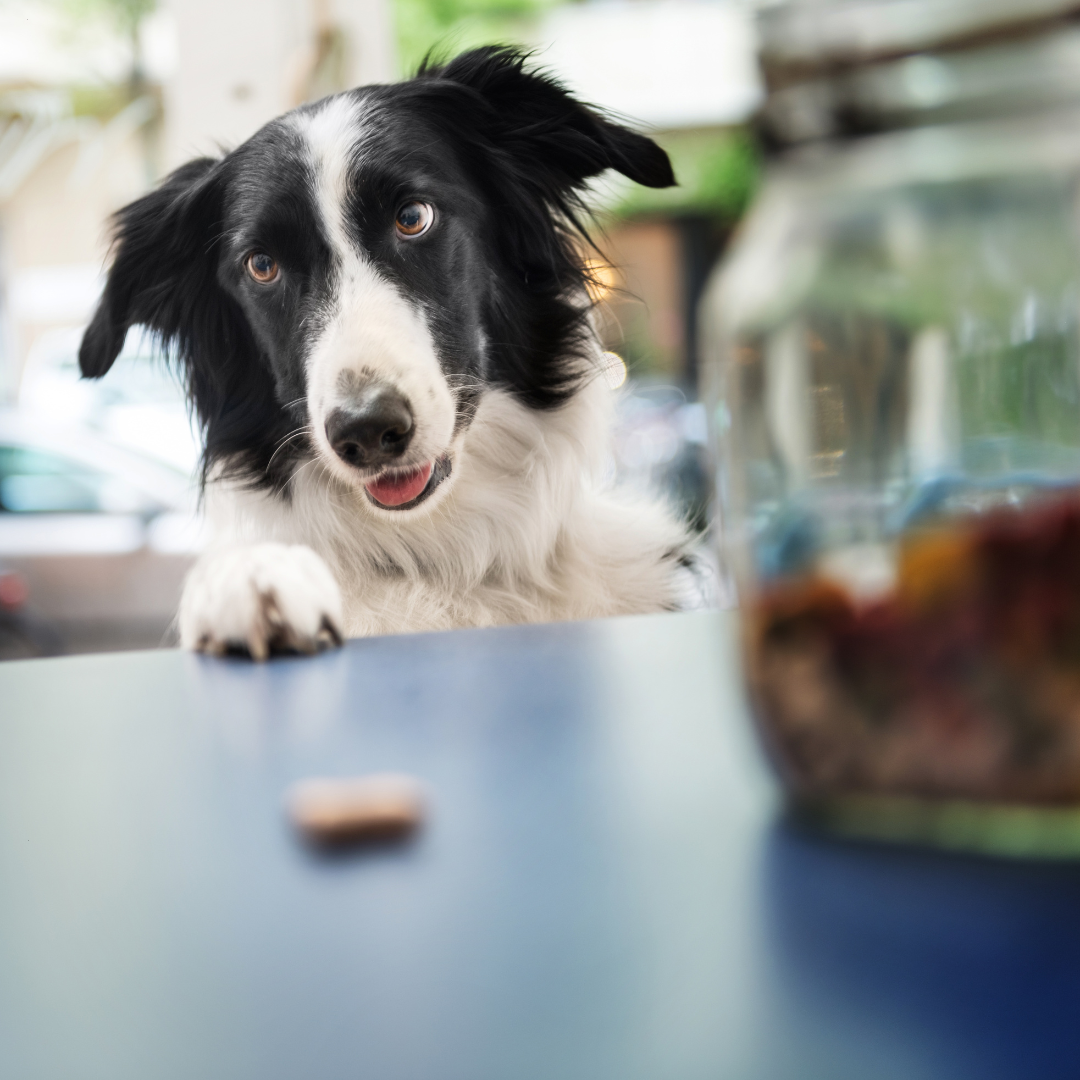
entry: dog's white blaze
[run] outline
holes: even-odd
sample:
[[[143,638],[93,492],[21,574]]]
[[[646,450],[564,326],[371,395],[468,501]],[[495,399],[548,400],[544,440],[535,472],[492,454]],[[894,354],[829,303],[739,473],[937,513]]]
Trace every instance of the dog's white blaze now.
[[[325,435],[325,419],[336,406],[348,403],[342,388],[342,373],[351,372],[357,380],[376,379],[398,389],[411,402],[416,430],[404,464],[421,464],[447,451],[453,434],[455,411],[454,397],[441,369],[430,329],[420,308],[411,304],[368,261],[350,236],[345,220],[350,167],[363,152],[363,127],[372,120],[361,102],[345,97],[332,98],[314,114],[297,116],[296,125],[307,146],[315,182],[315,196],[336,261],[335,300],[309,356],[307,369],[309,406],[316,445],[330,467],[350,483],[356,483],[356,474],[333,454]]]

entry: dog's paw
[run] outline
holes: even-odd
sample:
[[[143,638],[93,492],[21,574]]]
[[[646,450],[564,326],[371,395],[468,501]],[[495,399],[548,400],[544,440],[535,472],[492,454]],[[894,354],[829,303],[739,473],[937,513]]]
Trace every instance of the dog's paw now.
[[[340,590],[326,563],[309,547],[264,543],[213,553],[202,558],[186,580],[178,618],[182,647],[219,655],[230,652],[247,652],[258,661],[274,653],[311,653],[342,643],[342,604]]]

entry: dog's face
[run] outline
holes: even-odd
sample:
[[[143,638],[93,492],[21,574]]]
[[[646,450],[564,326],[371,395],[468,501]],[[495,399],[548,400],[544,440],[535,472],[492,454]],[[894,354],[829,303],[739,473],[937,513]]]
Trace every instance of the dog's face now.
[[[118,251],[101,304],[79,354],[85,375],[107,371],[132,323],[148,324],[176,347],[207,433],[207,465],[220,463],[251,481],[281,488],[301,461],[315,454],[377,514],[406,514],[434,504],[451,484],[455,454],[485,387],[503,386],[533,408],[557,407],[584,376],[585,326],[584,275],[569,228],[583,181],[610,166],[654,187],[673,182],[666,156],[653,143],[586,110],[551,81],[523,70],[521,57],[504,49],[476,50],[405,83],[353,91],[295,111],[273,122],[224,159],[193,162],[118,216]]]
[[[270,366],[281,400],[304,403],[312,447],[344,482],[364,487],[373,508],[401,512],[430,500],[452,474],[453,442],[466,429],[478,388],[486,378],[485,289],[475,287],[489,276],[493,253],[485,249],[486,209],[445,138],[422,116],[386,107],[376,93],[344,95],[276,121],[237,152],[223,207],[224,238],[217,274],[222,288],[237,302]]]

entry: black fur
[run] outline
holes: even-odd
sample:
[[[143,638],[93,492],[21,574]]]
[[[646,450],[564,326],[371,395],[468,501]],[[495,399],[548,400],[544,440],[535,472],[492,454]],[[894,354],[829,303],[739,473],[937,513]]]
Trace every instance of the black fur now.
[[[524,53],[490,46],[463,54],[445,65],[425,65],[413,80],[349,92],[379,122],[367,125],[349,182],[351,238],[404,296],[425,309],[444,371],[459,393],[461,424],[484,386],[504,386],[531,408],[550,409],[565,401],[585,375],[582,344],[585,334],[582,198],[585,181],[610,167],[654,188],[675,183],[667,157],[654,143],[575,101],[554,79],[528,70]],[[116,253],[103,298],[82,343],[79,360],[85,377],[100,377],[112,366],[130,326],[140,323],[156,331],[182,365],[205,436],[204,474],[217,464],[254,485],[282,489],[299,460],[311,452],[306,437],[292,435],[307,423],[304,366],[310,336],[334,291],[334,259],[313,201],[313,179],[301,139],[285,120],[276,120],[221,160],[199,159],[176,171],[157,189],[116,215]],[[437,207],[437,227],[419,241],[401,244],[391,228],[396,208],[413,198]],[[242,267],[251,250],[268,251],[288,272],[273,292],[253,284]]]

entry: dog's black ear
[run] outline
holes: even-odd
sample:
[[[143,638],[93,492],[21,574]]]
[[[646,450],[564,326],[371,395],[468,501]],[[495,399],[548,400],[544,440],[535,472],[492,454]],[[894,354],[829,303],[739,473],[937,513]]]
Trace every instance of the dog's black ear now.
[[[205,157],[191,162],[172,173],[157,189],[120,210],[114,217],[115,255],[99,305],[80,345],[79,362],[83,377],[97,378],[105,374],[115,361],[131,325],[144,324],[169,342],[184,336],[192,312],[201,306],[204,312],[213,305],[216,288],[214,247],[220,215],[220,193],[214,175],[216,161]]]
[[[465,52],[443,66],[424,65],[419,78],[445,80],[470,90],[478,107],[477,121],[493,145],[556,187],[576,188],[587,179],[610,168],[643,185],[660,189],[676,183],[667,154],[652,140],[610,120],[574,98],[554,77],[527,69],[529,54],[506,46],[488,46]]]

